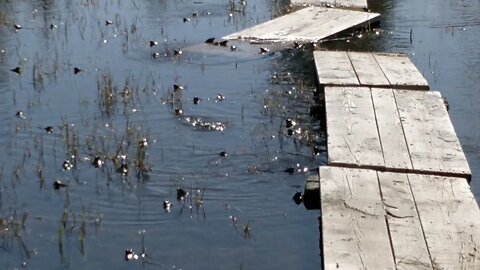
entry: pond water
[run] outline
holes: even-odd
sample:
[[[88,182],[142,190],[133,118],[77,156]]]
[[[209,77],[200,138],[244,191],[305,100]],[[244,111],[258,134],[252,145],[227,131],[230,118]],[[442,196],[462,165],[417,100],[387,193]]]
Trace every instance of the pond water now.
[[[320,269],[319,211],[307,211],[292,200],[292,195],[303,187],[310,170],[325,163],[325,141],[322,109],[322,93],[317,93],[311,52],[288,49],[265,55],[247,54],[212,46],[214,53],[184,49],[262,22],[286,12],[288,1],[248,1],[246,7],[237,2],[233,6],[227,1],[120,0],[42,1],[0,1],[0,149],[0,269]],[[480,31],[480,3],[474,0],[422,3],[411,0],[396,1],[370,1],[371,10],[382,13],[381,29],[334,42],[322,43],[326,48],[374,51],[394,51],[408,53],[434,89],[438,89],[449,99],[451,116],[472,169],[472,189],[479,199],[480,185],[475,181],[480,169],[478,95],[480,54],[477,47]],[[137,260],[125,261],[125,249],[131,249],[141,257]],[[177,187],[189,193],[183,200],[177,200]],[[296,122],[292,129],[287,128],[287,118]],[[166,199],[173,204],[169,209],[163,209]]]

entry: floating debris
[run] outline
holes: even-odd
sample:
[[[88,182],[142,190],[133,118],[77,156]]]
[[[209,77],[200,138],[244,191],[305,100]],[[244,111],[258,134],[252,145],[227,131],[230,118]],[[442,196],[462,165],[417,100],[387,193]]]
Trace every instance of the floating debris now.
[[[60,179],[56,179],[53,184],[54,188],[54,189],[58,190],[62,188],[67,187],[67,184],[62,183],[62,181]]]
[[[294,41],[294,49],[298,49],[297,50],[302,48],[304,46],[296,41]]]
[[[176,49],[175,51],[174,49],[174,54],[177,55],[181,55],[183,53],[180,49]]]
[[[63,170],[66,171],[70,171],[73,167],[73,163],[69,160],[65,160],[62,165]]]
[[[238,51],[239,50],[235,45],[231,45],[230,50],[233,51]]]
[[[183,20],[184,23],[190,22],[190,18],[188,18],[184,17]]]
[[[227,157],[227,155],[228,155],[226,151],[222,151],[218,154],[222,157]]]
[[[182,201],[184,200],[187,195],[188,197],[188,192],[181,188],[177,188],[177,199],[178,201]]]
[[[76,75],[82,72],[83,72],[83,70],[77,67],[74,67],[74,74]]]
[[[149,43],[151,48],[152,47],[159,45],[158,44],[158,42],[154,40],[151,40]]]
[[[303,197],[300,191],[297,191],[292,198],[294,202],[298,205],[300,205],[303,201]]]
[[[210,44],[214,44],[215,43],[215,39],[213,36],[212,38],[208,38],[205,42],[205,43]]]
[[[22,71],[23,71],[21,67],[17,67],[13,69],[10,70],[13,72],[19,75],[21,75]]]
[[[117,172],[121,174],[123,176],[129,175],[128,174],[129,170],[128,168],[128,164],[122,162],[121,166],[117,169]]]
[[[178,84],[174,84],[173,87],[175,92],[183,90],[185,88],[183,86]]]
[[[260,50],[260,54],[265,54],[269,52],[270,50],[269,49],[265,47],[261,47]]]
[[[133,250],[133,249],[129,248],[131,249],[126,249],[125,252],[125,260],[127,261],[138,260],[139,258],[139,257]]]
[[[17,117],[23,119],[27,118],[26,117],[23,112],[24,111],[17,111],[15,115]]]
[[[218,121],[206,121],[199,117],[189,116],[185,117],[184,116],[184,120],[193,127],[196,128],[203,130],[212,131],[221,131],[223,132],[226,127],[226,123],[225,123]]]
[[[172,204],[169,200],[165,200],[163,203],[163,208],[164,208],[166,212],[170,212],[172,205]]]
[[[54,130],[54,127],[52,126],[48,126],[44,128],[45,130],[48,134],[52,134]]]
[[[105,23],[106,26],[112,25],[113,23],[114,22],[110,20],[106,20]]]
[[[224,40],[220,42],[215,42],[214,44],[218,46],[221,46],[226,47],[228,42],[228,40]]]
[[[156,58],[160,57],[160,53],[156,52],[154,52],[153,54],[152,52],[152,57],[156,59]]]
[[[180,116],[183,115],[183,110],[181,109],[175,109],[175,114],[176,116]]]
[[[14,26],[13,24],[14,28],[16,31],[17,32],[23,28],[22,26],[18,24],[14,24]]]
[[[221,93],[218,93],[216,99],[216,101],[220,102],[218,101],[223,101],[227,98]]]
[[[100,158],[102,157],[98,157],[98,156],[94,158],[92,162],[92,164],[95,168],[99,168],[103,166],[104,165],[104,161]]]
[[[148,142],[147,138],[143,138],[139,141],[138,146],[138,147],[143,149],[147,147],[148,146]]]
[[[449,104],[447,98],[444,96],[442,96],[442,100],[444,104],[447,111],[449,111]]]
[[[290,167],[286,169],[283,171],[290,174],[293,174],[297,171],[296,170],[294,167]]]
[[[192,14],[192,17],[197,17],[198,15],[198,11],[194,11]]]
[[[53,24],[50,24],[50,29],[52,30],[57,29],[57,25]]]
[[[201,99],[198,97],[194,97],[193,99],[193,103],[196,105],[198,105],[200,103]]]
[[[286,120],[286,128],[291,128],[297,124],[295,121],[289,118],[287,119]]]

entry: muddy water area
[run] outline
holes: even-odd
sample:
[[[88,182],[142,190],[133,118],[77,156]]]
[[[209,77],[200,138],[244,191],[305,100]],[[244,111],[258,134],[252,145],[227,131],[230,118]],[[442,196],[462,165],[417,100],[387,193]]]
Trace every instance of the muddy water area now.
[[[291,199],[297,190],[302,190],[307,177],[315,167],[325,163],[325,135],[322,93],[317,92],[311,49],[289,49],[263,54],[254,49],[246,52],[215,45],[203,46],[207,39],[220,37],[270,19],[286,12],[288,3],[281,1],[251,1],[247,3],[209,0],[201,1],[122,1],[106,0],[46,1],[0,1],[0,236],[0,269],[320,269],[319,211],[308,211]],[[381,28],[340,36],[336,41],[319,44],[323,48],[405,52],[409,54],[432,86],[448,98],[452,120],[466,152],[473,174],[472,187],[478,198],[480,191],[476,178],[480,170],[478,89],[480,54],[478,50],[480,7],[478,1],[445,1],[426,3],[407,1],[370,1],[371,10],[383,13]]]

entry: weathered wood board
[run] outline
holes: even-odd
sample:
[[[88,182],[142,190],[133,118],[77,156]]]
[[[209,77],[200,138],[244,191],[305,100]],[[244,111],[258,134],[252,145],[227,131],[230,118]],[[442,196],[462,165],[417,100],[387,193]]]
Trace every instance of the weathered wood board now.
[[[238,39],[247,40],[253,42],[316,42],[339,32],[371,22],[381,14],[356,11],[312,6],[297,11],[247,29],[223,37],[223,39]]]
[[[351,164],[357,166],[384,167],[385,165],[380,140],[374,115],[375,115],[370,89],[364,88],[344,87],[332,90],[326,90],[325,96],[328,143],[328,163],[337,165],[346,164]]]
[[[343,86],[361,86],[390,88],[419,90],[428,90],[429,88],[427,81],[407,56],[403,54],[398,54],[347,52],[315,51],[314,56],[319,82],[321,85],[330,86],[338,85]],[[342,70],[349,72],[343,72],[340,76],[332,72],[332,64],[338,59],[342,59],[340,66]]]
[[[371,170],[335,167],[320,167],[320,196],[322,216],[321,220],[323,260],[324,269],[413,269],[480,269],[480,210],[464,178],[385,172]],[[376,261],[374,266],[371,261],[373,256]]]
[[[452,176],[460,176],[470,180],[471,172],[466,158],[439,93],[431,91],[413,91],[379,88],[357,87],[325,87],[325,92],[327,131],[328,164],[338,166],[380,169],[397,172],[408,172]]]
[[[320,172],[321,184],[322,235],[323,243],[322,247],[324,264],[323,270],[333,269],[395,269],[394,262],[386,225],[383,207],[375,171],[367,170],[322,167]]]
[[[365,0],[291,0],[291,4],[296,5],[311,5],[318,6],[342,8],[361,9],[366,9],[368,8],[367,1]]]

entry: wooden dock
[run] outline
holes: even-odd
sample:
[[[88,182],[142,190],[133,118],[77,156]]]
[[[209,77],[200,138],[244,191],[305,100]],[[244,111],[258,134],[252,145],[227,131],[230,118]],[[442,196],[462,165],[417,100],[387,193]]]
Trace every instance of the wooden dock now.
[[[425,90],[430,90],[426,80],[407,56],[403,54],[383,53],[366,53],[338,51],[315,51],[314,55],[319,82],[323,86],[361,86],[391,88],[402,89]]]
[[[321,208],[322,214],[321,224],[323,269],[453,269],[480,269],[480,211],[465,179],[461,178],[426,175],[383,172],[372,170],[335,167],[320,167]]]
[[[307,180],[304,203],[307,209],[321,209],[321,242],[323,269],[480,269],[480,211],[468,184],[471,178],[471,171],[448,114],[443,98],[439,92],[429,90],[428,83],[407,56],[396,54],[345,52],[322,52],[314,52],[319,84],[325,94],[328,166],[320,167],[318,174],[310,176]]]
[[[320,7],[313,6],[304,8],[292,13],[277,18],[233,34],[223,37],[223,39],[232,40],[238,39],[256,43],[265,43],[284,42],[289,43],[298,42],[302,43],[311,42],[316,42],[323,39],[348,29],[367,25],[372,22],[380,16],[381,14],[341,9]]]
[[[349,9],[353,9],[364,10],[368,8],[367,1],[365,0],[344,0],[340,1],[334,0],[290,0],[291,4],[296,5],[309,5],[327,7],[344,8]]]

